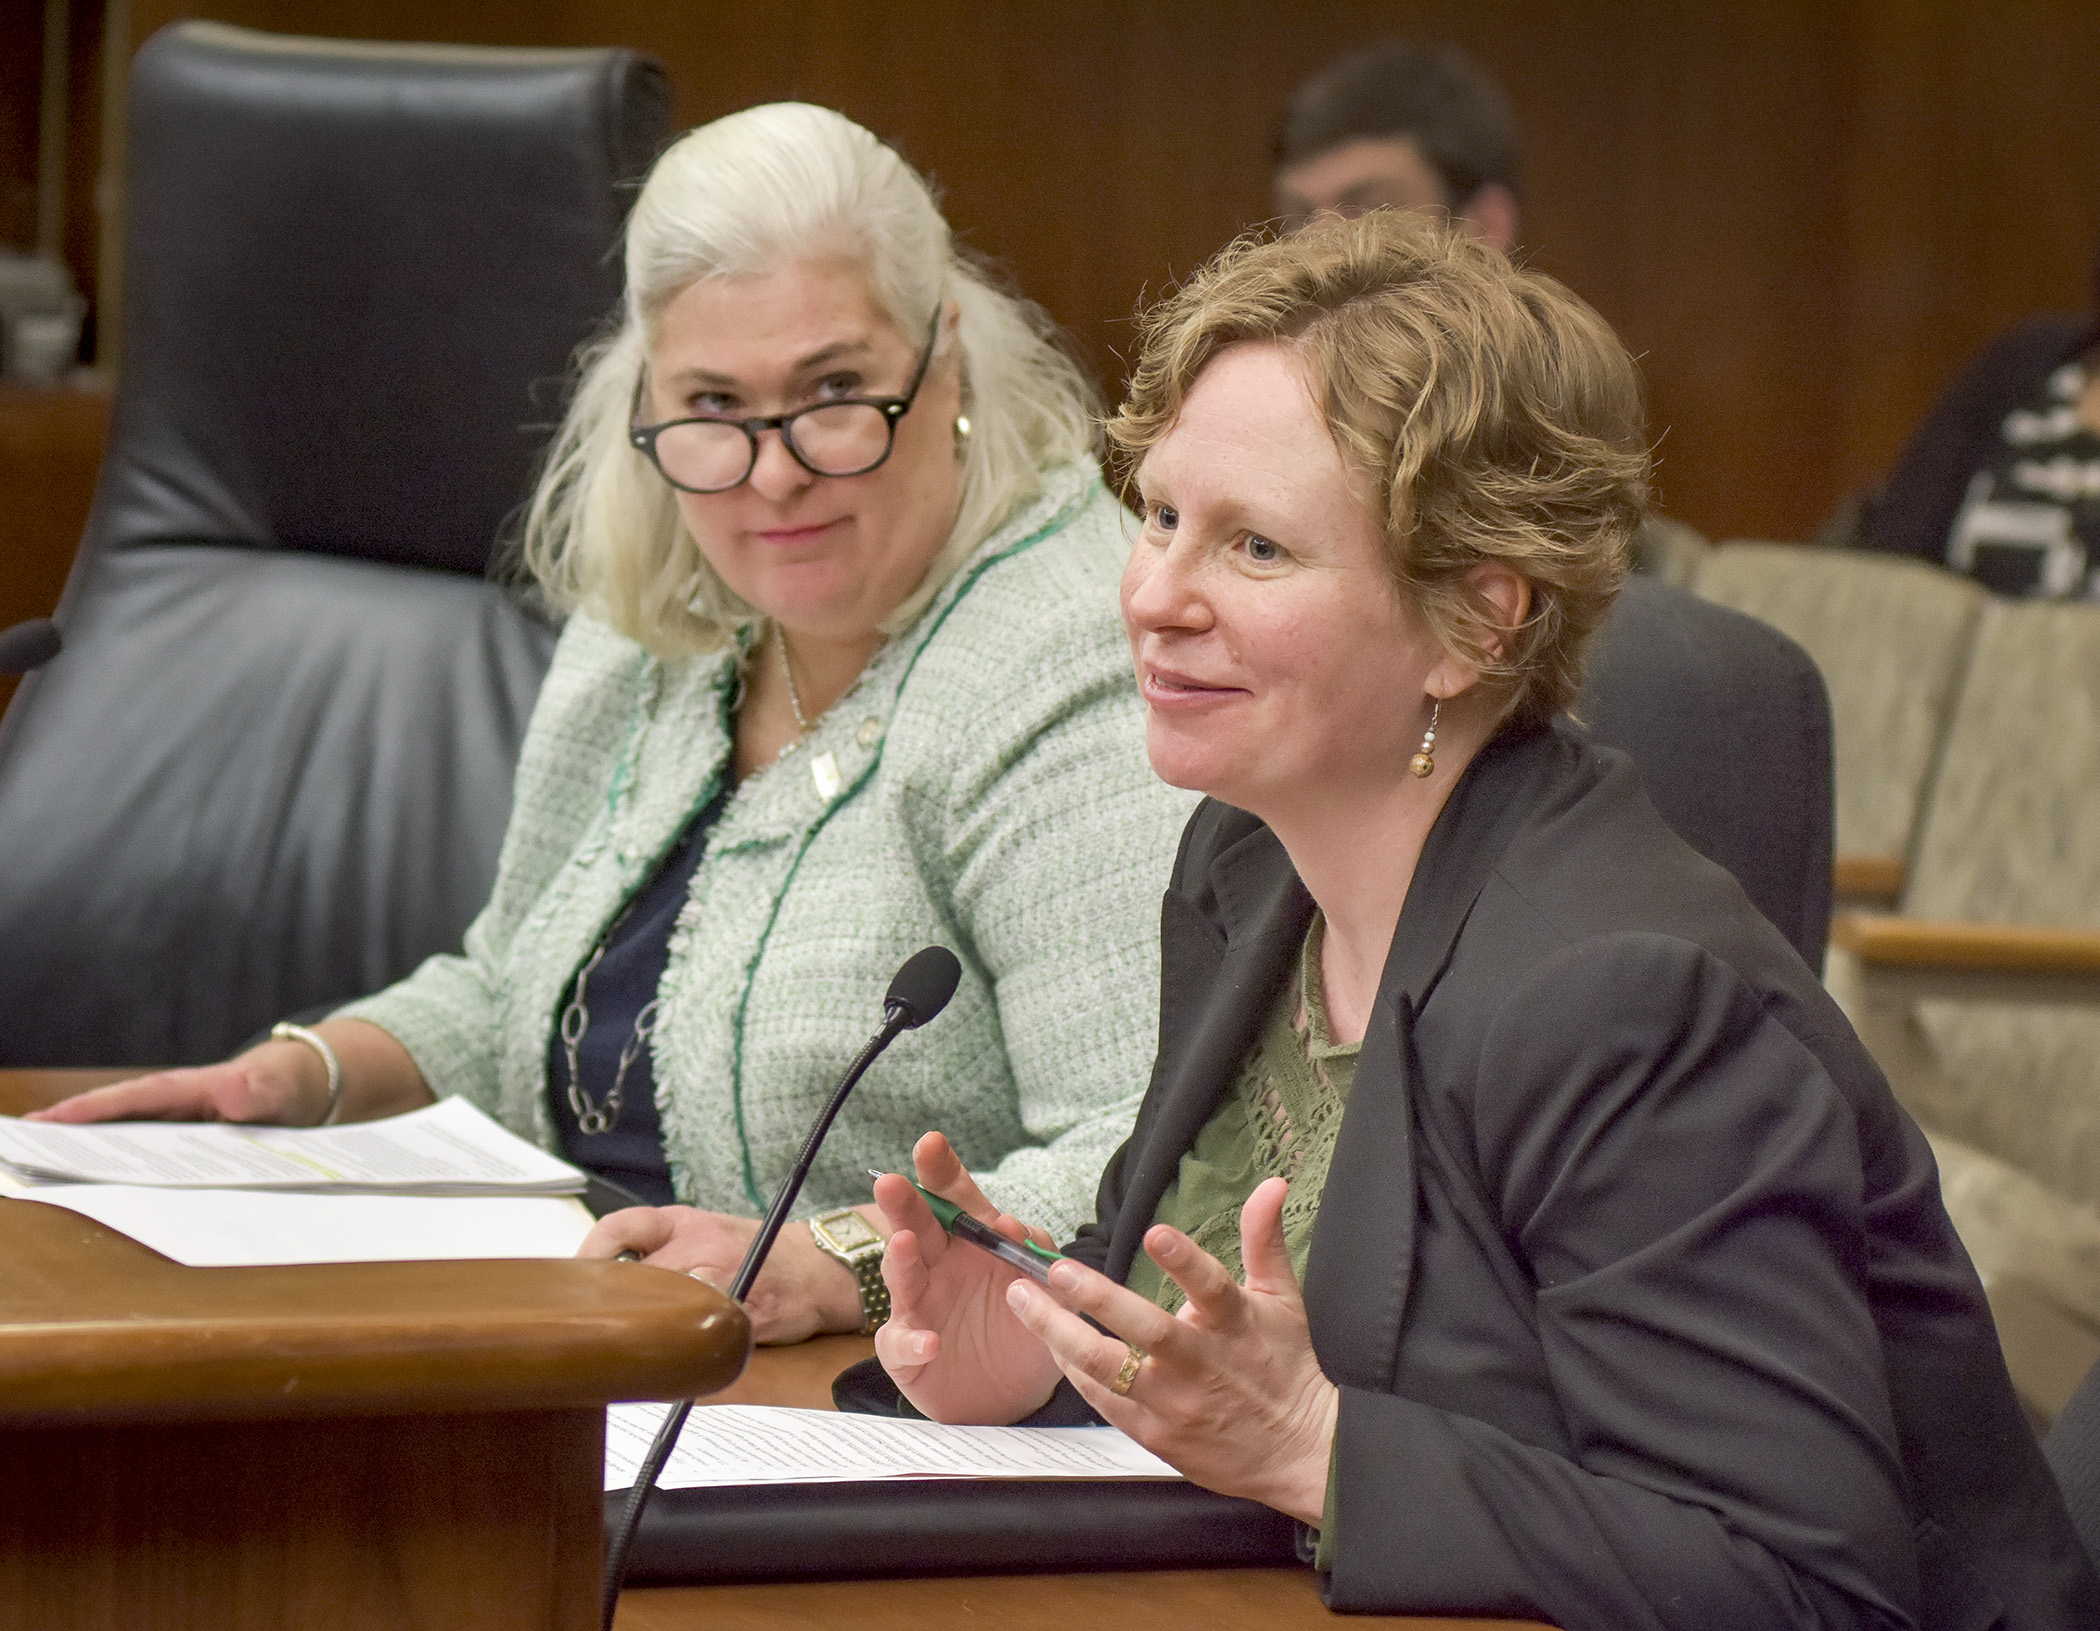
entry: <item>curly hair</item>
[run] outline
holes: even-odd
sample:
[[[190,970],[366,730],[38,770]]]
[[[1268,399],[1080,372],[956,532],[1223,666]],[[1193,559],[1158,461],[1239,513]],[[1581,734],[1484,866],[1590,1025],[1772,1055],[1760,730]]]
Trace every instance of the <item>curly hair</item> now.
[[[1421,215],[1385,209],[1276,239],[1241,238],[1141,318],[1141,343],[1127,399],[1105,427],[1127,497],[1145,453],[1169,431],[1200,370],[1222,349],[1242,341],[1280,341],[1298,352],[1338,449],[1372,483],[1394,584],[1446,648],[1476,668],[1513,718],[1538,722],[1571,705],[1580,688],[1583,649],[1623,583],[1646,497],[1649,464],[1637,367],[1604,320],[1561,284]],[[1502,562],[1531,584],[1531,611],[1519,628],[1505,628],[1468,573],[1484,562]]]

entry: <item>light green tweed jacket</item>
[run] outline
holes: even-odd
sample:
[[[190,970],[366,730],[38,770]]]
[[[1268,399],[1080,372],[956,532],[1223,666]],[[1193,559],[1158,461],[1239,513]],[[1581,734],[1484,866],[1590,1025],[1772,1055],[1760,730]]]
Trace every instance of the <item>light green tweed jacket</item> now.
[[[1119,510],[1089,464],[1047,472],[1044,490],[974,554],[909,630],[891,639],[800,748],[745,782],[718,818],[672,938],[654,1040],[657,1095],[675,1188],[683,1200],[711,1209],[755,1214],[769,1201],[841,1070],[881,1021],[883,993],[900,962],[928,942],[949,945],[963,962],[961,987],[943,1015],[895,1043],[854,1092],[811,1172],[798,1213],[866,1201],[869,1168],[899,1169],[922,1131],[943,1129],[1000,1205],[1065,1237],[1092,1214],[1099,1172],[1128,1131],[1150,1074],[1156,1032],[1159,905],[1191,799],[1152,776],[1116,592],[1127,547]],[[545,1068],[556,1010],[579,963],[729,767],[735,664],[730,654],[665,662],[580,614],[565,629],[529,726],[492,899],[465,934],[464,955],[434,957],[396,986],[341,1011],[378,1024],[404,1043],[434,1093],[464,1095],[522,1134],[553,1147]]]

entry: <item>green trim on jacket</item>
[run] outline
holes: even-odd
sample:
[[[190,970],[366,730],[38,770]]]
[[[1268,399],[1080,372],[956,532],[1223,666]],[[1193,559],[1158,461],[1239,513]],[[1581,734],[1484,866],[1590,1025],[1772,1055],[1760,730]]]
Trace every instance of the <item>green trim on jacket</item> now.
[[[706,1208],[754,1212],[783,1175],[838,1072],[880,1020],[882,994],[898,963],[930,940],[952,946],[964,962],[963,985],[939,1021],[899,1041],[856,1090],[805,1186],[800,1213],[866,1200],[866,1168],[900,1166],[921,1131],[943,1129],[1003,1206],[1065,1235],[1091,1214],[1098,1173],[1127,1130],[1150,1073],[1156,1020],[1158,903],[1192,799],[1153,778],[1115,592],[1126,550],[1122,513],[1087,464],[1046,472],[1044,490],[975,553],[910,629],[889,642],[798,751],[744,782],[716,825],[672,939],[656,1035],[658,1103],[679,1195]],[[528,1137],[551,1144],[544,1068],[556,1007],[573,971],[695,807],[713,795],[732,750],[733,653],[666,662],[582,615],[565,631],[528,732],[496,886],[458,956],[435,957],[397,986],[344,1010],[400,1038],[436,1093],[462,1092]],[[820,794],[810,767],[827,754],[839,773],[835,792]]]

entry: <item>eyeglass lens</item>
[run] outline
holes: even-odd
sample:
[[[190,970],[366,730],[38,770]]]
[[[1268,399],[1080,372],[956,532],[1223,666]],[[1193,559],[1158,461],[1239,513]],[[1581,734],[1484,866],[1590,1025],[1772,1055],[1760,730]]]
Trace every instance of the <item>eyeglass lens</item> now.
[[[803,464],[819,475],[838,476],[860,474],[882,462],[890,446],[891,420],[881,409],[861,402],[817,405],[790,417],[779,429]],[[664,427],[655,438],[656,458],[665,475],[682,486],[700,489],[723,489],[739,484],[753,467],[757,449],[755,441],[737,422],[684,421]]]

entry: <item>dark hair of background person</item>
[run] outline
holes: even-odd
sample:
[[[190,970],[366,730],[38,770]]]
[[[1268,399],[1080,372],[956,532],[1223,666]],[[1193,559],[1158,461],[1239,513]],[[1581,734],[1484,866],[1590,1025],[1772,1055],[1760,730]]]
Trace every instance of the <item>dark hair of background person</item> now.
[[[1457,210],[1485,184],[1499,183],[1521,198],[1521,150],[1513,112],[1499,85],[1458,47],[1447,44],[1424,48],[1395,37],[1340,58],[1302,82],[1289,101],[1272,141],[1276,168],[1296,166],[1353,140],[1410,138],[1444,183],[1447,207]]]

